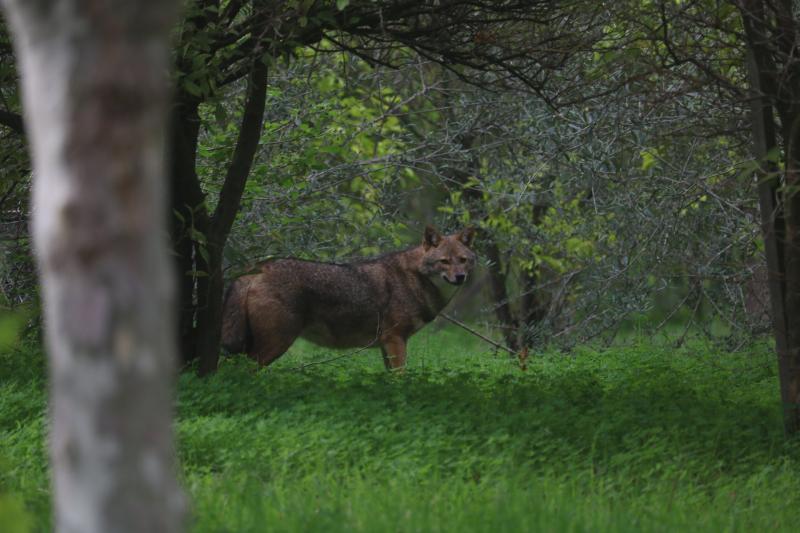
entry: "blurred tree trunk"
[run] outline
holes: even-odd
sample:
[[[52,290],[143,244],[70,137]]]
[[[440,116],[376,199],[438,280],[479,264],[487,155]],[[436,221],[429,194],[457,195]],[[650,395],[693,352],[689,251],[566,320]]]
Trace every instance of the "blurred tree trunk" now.
[[[797,70],[797,24],[792,11],[792,2],[783,0],[774,4],[756,0],[744,0],[739,3],[748,48],[750,81],[752,89],[752,124],[755,154],[761,167],[758,186],[773,323],[779,367],[779,375],[786,433],[800,432],[800,193],[800,74]],[[781,180],[781,172],[772,154],[779,154],[785,163]],[[776,124],[776,113],[780,120],[780,130]],[[782,147],[777,139],[780,132]]]
[[[176,480],[172,424],[172,387],[174,379],[173,272],[166,241],[163,134],[168,100],[168,34],[178,2],[110,0],[2,0],[12,24],[23,83],[25,118],[34,161],[34,236],[44,298],[47,345],[50,358],[50,446],[56,530],[63,532],[166,532],[182,530],[185,502]]]

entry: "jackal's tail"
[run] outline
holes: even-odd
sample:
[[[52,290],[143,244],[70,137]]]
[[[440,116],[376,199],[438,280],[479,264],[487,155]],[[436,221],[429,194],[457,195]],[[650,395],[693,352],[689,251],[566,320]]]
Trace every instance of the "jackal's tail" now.
[[[222,326],[222,345],[225,350],[231,353],[242,353],[248,351],[250,334],[247,316],[247,294],[249,286],[248,281],[240,278],[233,281],[227,290],[224,300]]]

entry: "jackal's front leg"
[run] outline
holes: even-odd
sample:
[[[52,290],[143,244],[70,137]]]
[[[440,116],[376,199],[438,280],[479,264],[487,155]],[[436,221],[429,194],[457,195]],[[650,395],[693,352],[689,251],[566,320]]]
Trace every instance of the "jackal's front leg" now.
[[[387,370],[394,371],[402,369],[405,367],[406,359],[406,340],[400,337],[393,337],[382,340],[382,352],[385,366]]]

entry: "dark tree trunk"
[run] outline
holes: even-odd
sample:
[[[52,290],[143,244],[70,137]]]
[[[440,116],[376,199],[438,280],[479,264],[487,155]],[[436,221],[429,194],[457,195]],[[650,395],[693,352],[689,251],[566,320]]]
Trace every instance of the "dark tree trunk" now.
[[[172,117],[171,190],[172,239],[179,276],[179,293],[180,307],[179,324],[180,344],[183,364],[199,360],[198,373],[205,375],[216,370],[220,351],[222,310],[224,286],[223,271],[223,250],[240,205],[242,194],[256,154],[262,129],[266,97],[267,69],[259,60],[252,67],[241,127],[232,159],[228,167],[215,213],[210,215],[196,170],[197,149],[200,130],[199,101],[183,92],[177,98]]]
[[[172,390],[175,369],[174,278],[165,238],[164,131],[168,99],[168,36],[177,2],[149,0],[134,2],[126,0],[3,0],[13,28],[23,87],[25,120],[34,162],[33,226],[44,304],[50,382],[49,439],[56,530],[64,533],[143,532],[181,531],[185,505],[176,480],[172,425]]]
[[[487,257],[490,261],[489,270],[490,284],[495,308],[495,312],[502,328],[504,337],[509,348],[516,352],[520,350],[519,333],[519,323],[514,315],[510,305],[507,289],[507,277],[504,271],[500,251],[497,245],[494,241],[490,241],[486,246]]]
[[[195,270],[195,246],[192,229],[198,230],[196,212],[205,213],[203,204],[204,196],[200,190],[196,169],[196,156],[200,125],[198,110],[199,102],[185,94],[178,94],[171,117],[170,132],[171,136],[170,151],[171,190],[170,231],[178,274],[178,325],[181,360],[184,364],[189,362],[195,358],[195,341],[194,326],[196,306],[195,291],[196,281]]]
[[[536,272],[526,272],[521,275],[521,285],[523,292],[520,304],[520,322],[522,330],[521,335],[521,344],[524,346],[529,346],[533,340],[531,335],[536,325],[544,321],[547,315],[548,305],[546,298],[546,293],[539,285],[539,278]]]
[[[535,327],[547,317],[549,302],[548,292],[539,286],[541,271],[535,269],[529,272],[522,272],[520,282],[522,293],[518,322],[521,330],[519,335],[521,346],[529,346],[532,341],[531,335]],[[533,207],[533,225],[539,226],[549,206],[540,204]]]
[[[224,282],[222,267],[223,259],[223,250],[240,205],[246,182],[256,155],[262,130],[266,98],[267,76],[267,68],[260,60],[254,64],[248,83],[248,89],[239,136],[224,182],[208,234],[208,251],[202,259],[208,275],[200,279],[198,294],[204,301],[205,305],[198,307],[197,323],[198,329],[198,347],[197,352],[200,359],[199,374],[204,375],[216,370],[221,346],[221,334]]]
[[[759,200],[765,249],[773,324],[779,367],[779,378],[786,433],[797,433],[800,429],[800,247],[800,195],[787,191],[797,190],[799,162],[797,151],[799,146],[797,130],[800,117],[797,109],[799,80],[791,79],[779,88],[774,77],[778,71],[774,54],[780,47],[766,30],[767,21],[765,6],[761,0],[746,0],[740,5],[749,54],[748,68],[752,92],[752,125],[755,155],[761,167],[758,184]],[[779,148],[775,119],[776,110],[780,115],[783,126],[783,152],[785,163],[785,187],[780,186],[780,169],[768,160],[768,154]],[[784,50],[784,58],[794,45],[793,30],[784,37],[789,37],[789,50]]]
[[[800,193],[800,141],[798,130],[800,126],[800,115],[792,114],[790,126],[792,131],[785,134],[788,140],[784,196],[785,222],[785,240],[784,253],[785,275],[784,327],[788,333],[786,349],[780,358],[779,368],[781,379],[782,400],[784,405],[785,423],[788,432],[793,433],[800,431]]]
[[[507,286],[507,277],[501,252],[497,244],[491,235],[484,235],[481,240],[489,261],[489,277],[495,313],[508,348],[516,352],[520,350],[519,335],[519,323],[510,304]],[[473,219],[478,219],[482,216],[480,207],[483,201],[483,193],[478,187],[464,187],[463,194]],[[477,157],[473,155],[469,163],[469,171],[457,168],[451,169],[453,180],[465,186],[471,177],[479,175],[480,163]],[[466,133],[460,138],[459,143],[464,150],[472,150],[476,140],[475,136]]]
[[[214,253],[208,263],[203,263],[209,275],[198,280],[198,293],[202,294],[203,304],[197,308],[197,326],[196,330],[197,342],[196,355],[199,359],[198,374],[205,375],[216,372],[221,346],[221,332],[224,285],[222,266],[222,258]]]

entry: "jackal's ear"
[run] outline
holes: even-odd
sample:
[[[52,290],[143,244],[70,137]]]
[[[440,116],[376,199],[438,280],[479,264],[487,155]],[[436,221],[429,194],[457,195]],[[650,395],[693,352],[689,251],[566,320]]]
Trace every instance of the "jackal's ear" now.
[[[431,225],[427,225],[424,234],[423,245],[426,250],[439,245],[442,239],[441,234]]]
[[[475,236],[475,230],[474,226],[468,226],[461,231],[457,236],[462,243],[468,247],[471,247]]]

